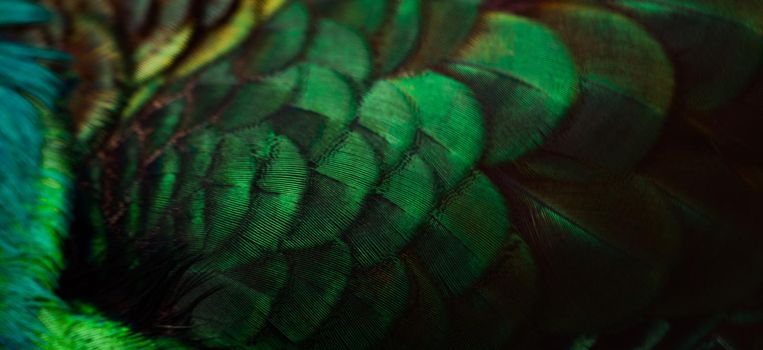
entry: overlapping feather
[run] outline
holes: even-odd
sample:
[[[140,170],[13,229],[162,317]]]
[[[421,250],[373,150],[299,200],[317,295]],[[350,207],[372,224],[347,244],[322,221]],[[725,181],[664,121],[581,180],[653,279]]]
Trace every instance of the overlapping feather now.
[[[94,235],[92,269],[102,268],[96,283],[109,283],[114,275],[140,277],[155,251],[146,246],[182,241],[177,253],[195,261],[181,278],[191,282],[186,294],[158,306],[158,312],[185,316],[169,326],[175,336],[210,347],[335,348],[481,346],[488,348],[551,346],[555,342],[607,346],[620,334],[648,324],[633,346],[675,344],[664,329],[675,317],[708,316],[709,323],[742,307],[760,292],[763,264],[758,257],[762,177],[757,138],[760,88],[763,10],[756,1],[695,0],[691,1],[471,1],[467,0],[335,1],[240,1],[209,3],[182,1],[169,6],[153,0],[124,7],[102,5],[104,19],[124,10],[128,18],[115,23],[116,36],[106,33],[84,48],[110,43],[119,50],[104,91],[119,86],[117,103],[82,117],[80,137],[90,154],[80,178],[88,193],[82,195],[85,235]],[[161,332],[154,320],[128,318],[135,326]],[[679,344],[691,348],[703,339],[701,331]],[[98,306],[116,313],[123,306],[101,299]],[[131,299],[125,291],[109,290],[117,298]],[[581,333],[600,335],[571,341]],[[171,261],[155,269],[172,269]]]

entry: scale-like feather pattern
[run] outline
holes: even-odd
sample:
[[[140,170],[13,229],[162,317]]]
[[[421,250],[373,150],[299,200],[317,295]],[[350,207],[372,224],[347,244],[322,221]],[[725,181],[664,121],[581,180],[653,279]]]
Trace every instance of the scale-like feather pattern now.
[[[674,87],[674,76],[672,66],[659,44],[635,23],[623,16],[591,7],[561,4],[545,4],[532,14],[540,21],[555,29],[572,52],[580,73],[581,95],[557,134],[552,136],[546,147],[549,151],[616,172],[628,171],[647,153],[658,137],[666,113],[670,106]],[[596,33],[597,41],[589,40]],[[601,32],[600,28],[608,28],[607,32]]]
[[[88,46],[120,51],[82,72],[111,72],[75,95],[86,165],[95,169],[79,174],[90,192],[80,202],[99,257],[92,268],[138,276],[159,247],[175,241],[177,255],[191,262],[178,275],[184,295],[164,297],[159,313],[184,315],[171,335],[212,348],[438,348],[565,347],[612,343],[622,329],[640,335],[640,321],[673,323],[673,317],[732,312],[760,293],[762,262],[756,253],[763,245],[757,234],[762,179],[758,145],[763,39],[763,12],[756,1],[704,0],[587,1],[369,0],[221,1],[139,2],[128,6],[128,19],[115,22],[114,37],[98,19],[73,23],[74,32],[101,27],[87,42],[67,43],[88,60]],[[661,334],[645,342],[673,344],[670,332],[655,326],[642,334]],[[86,7],[106,19],[120,10],[106,4]],[[47,85],[16,79],[43,95]],[[121,305],[101,300],[98,306],[118,312]],[[173,260],[155,269],[174,271]],[[115,279],[98,273],[98,283]],[[144,320],[129,321],[152,330]],[[124,301],[132,298],[110,290]],[[81,102],[92,95],[98,102]]]
[[[260,74],[266,74],[285,67],[304,51],[310,25],[308,9],[303,3],[297,1],[282,10],[270,21],[261,28],[253,37],[253,43],[250,47],[250,52],[243,63],[247,75],[256,76]]]
[[[514,160],[541,145],[575,100],[578,88],[577,70],[566,48],[550,30],[534,22],[518,16],[497,13],[485,15],[482,31],[448,63],[447,68],[456,78],[464,81],[473,89],[485,112],[486,122],[492,125],[486,138],[487,148],[486,163],[493,164]]]

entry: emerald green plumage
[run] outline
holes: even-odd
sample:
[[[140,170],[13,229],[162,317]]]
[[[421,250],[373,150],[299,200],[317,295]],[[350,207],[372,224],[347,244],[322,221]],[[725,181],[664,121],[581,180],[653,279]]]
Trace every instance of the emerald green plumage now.
[[[376,39],[376,54],[377,52],[376,64],[380,74],[389,74],[399,68],[414,51],[416,48],[421,28],[421,0],[401,0],[400,4],[396,8],[392,19],[388,21],[384,29]]]
[[[387,169],[400,163],[402,159],[415,140],[417,129],[417,112],[416,107],[403,91],[391,81],[379,81],[369,89],[361,101],[356,121],[352,128],[357,132],[361,133],[372,146],[381,160],[383,169]]]
[[[369,76],[372,65],[370,49],[367,42],[356,32],[341,24],[328,20],[321,20],[316,26],[312,42],[306,52],[306,60],[331,69],[358,82],[362,82]]]
[[[7,168],[1,175],[0,259],[0,291],[12,296],[0,304],[0,321],[13,320],[0,334],[0,346],[55,348],[316,348],[656,349],[709,347],[733,328],[756,324],[763,284],[759,234],[763,178],[759,134],[763,109],[763,5],[753,0],[540,1],[462,0],[333,0],[141,1],[43,1],[56,15],[50,27],[18,36],[72,53],[71,74],[81,82],[61,100],[62,81],[39,62],[64,60],[60,53],[0,40],[0,112],[15,117],[0,120],[0,159]],[[50,19],[42,7],[18,0],[0,0],[0,25],[39,23]],[[69,195],[70,173],[76,178],[76,193]],[[61,126],[61,118],[73,119],[71,131]]]
[[[430,212],[429,216],[419,230],[416,241],[409,251],[433,279],[434,284],[442,295],[448,297],[460,295],[475,284],[489,265],[494,262],[508,236],[509,231],[508,212],[499,192],[485,175],[478,172],[468,176],[459,184],[443,196],[436,208]],[[479,221],[472,221],[476,217],[480,217]]]
[[[296,0],[284,8],[269,22],[263,25],[259,32],[253,35],[253,45],[247,49],[245,64],[245,74],[251,76],[270,73],[284,68],[294,60],[304,51],[310,28],[310,14],[305,4]]]
[[[447,69],[454,77],[467,83],[475,93],[485,113],[486,122],[492,125],[486,138],[487,150],[485,156],[487,164],[495,164],[514,160],[542,144],[573,103],[578,92],[578,73],[567,49],[549,29],[525,18],[502,13],[492,13],[485,16],[482,30],[475,39],[448,62]]]
[[[659,43],[637,24],[624,16],[590,7],[574,5],[545,6],[532,15],[541,22],[558,32],[562,40],[570,50],[580,75],[580,92],[576,103],[560,127],[563,131],[551,136],[547,144],[549,150],[589,164],[616,172],[628,171],[645,156],[659,135],[674,92],[674,76],[672,66]],[[628,66],[640,67],[637,71],[622,68]],[[597,32],[603,27],[608,29],[605,33]],[[598,40],[589,40],[595,34]]]

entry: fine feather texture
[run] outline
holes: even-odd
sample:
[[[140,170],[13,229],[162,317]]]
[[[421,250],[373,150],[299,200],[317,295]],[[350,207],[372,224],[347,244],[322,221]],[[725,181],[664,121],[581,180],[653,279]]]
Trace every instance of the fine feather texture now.
[[[66,135],[50,112],[62,83],[49,71],[38,64],[37,60],[54,60],[63,58],[60,54],[12,42],[4,38],[0,40],[0,162],[3,166],[0,178],[0,240],[0,316],[4,325],[0,331],[0,346],[10,348],[26,348],[35,344],[44,328],[36,318],[36,314],[47,303],[52,303],[57,299],[50,288],[56,283],[58,270],[62,267],[61,253],[58,246],[59,236],[65,234],[68,208],[66,196],[71,180],[63,153],[66,147]],[[38,23],[49,18],[48,13],[42,8],[26,1],[0,1],[0,28],[5,36],[8,26]]]
[[[487,0],[115,1],[49,1],[57,17],[45,38],[73,54],[81,82],[68,103],[75,124],[78,153],[75,222],[59,295],[71,303],[39,313],[49,344],[62,344],[62,327],[74,329],[74,347],[89,343],[102,347],[295,348],[584,348],[688,349],[751,340],[726,337],[759,324],[763,261],[759,258],[763,175],[759,142],[763,45],[763,6],[757,1],[704,0],[510,1]],[[51,107],[55,78],[43,70],[37,80],[10,74],[2,81]],[[17,58],[6,66],[34,73],[30,58],[56,58],[50,53],[0,45],[0,53]],[[32,123],[12,135],[30,139],[47,127]],[[29,22],[45,19],[21,6]]]
[[[152,348],[161,344],[162,348],[182,348],[172,339],[147,339],[135,333],[120,322],[107,319],[91,306],[84,304],[70,305],[54,292],[59,283],[59,275],[65,264],[62,240],[68,236],[68,226],[72,213],[70,198],[73,176],[71,166],[72,137],[68,123],[62,121],[57,104],[63,93],[63,82],[41,62],[66,62],[69,56],[60,52],[23,45],[3,39],[0,43],[0,160],[4,167],[0,180],[0,199],[3,203],[0,215],[0,315],[3,325],[0,329],[0,348],[16,349]],[[23,1],[0,1],[0,28],[10,25],[25,25],[49,20],[49,13],[40,6]]]

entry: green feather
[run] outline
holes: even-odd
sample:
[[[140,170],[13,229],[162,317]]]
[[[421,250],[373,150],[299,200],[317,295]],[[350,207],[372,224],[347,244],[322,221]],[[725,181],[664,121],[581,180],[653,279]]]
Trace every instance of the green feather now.
[[[570,49],[580,71],[581,93],[578,102],[563,126],[563,130],[552,137],[547,149],[555,153],[564,155],[590,165],[621,172],[629,170],[644,157],[659,136],[665,116],[672,103],[674,84],[674,75],[672,65],[659,43],[637,24],[626,17],[591,7],[575,5],[551,5],[541,7],[534,16],[556,31]],[[600,27],[609,28],[605,33],[597,32]],[[590,41],[592,35],[597,35],[598,40]]]
[[[309,15],[306,6],[301,2],[295,1],[282,10],[270,21],[262,27],[261,32],[257,34],[255,43],[248,52],[245,64],[246,74],[253,76],[269,73],[284,68],[290,63],[304,50],[307,39],[309,26]]]
[[[733,5],[721,1],[709,0],[686,2],[673,0],[665,1],[644,1],[619,0],[611,2],[620,9],[627,13],[646,26],[674,57],[677,68],[681,72],[678,90],[681,101],[687,108],[694,110],[711,110],[725,104],[744,89],[759,68],[759,63],[763,55],[763,19],[759,15],[763,10],[763,5],[755,1],[743,1]]]
[[[478,18],[478,6],[481,0],[434,0],[421,3],[421,26],[417,50],[405,63],[405,69],[417,71],[426,69],[436,65],[453,53],[462,45],[467,38]]]
[[[483,152],[484,144],[484,126],[479,105],[470,89],[463,84],[439,74],[429,72],[421,75],[394,81],[395,85],[408,96],[418,111],[420,127],[419,131],[418,152],[432,168],[441,186],[452,188],[464,177]]]
[[[316,160],[309,186],[300,214],[302,218],[284,241],[285,247],[292,249],[312,246],[337,239],[360,211],[365,197],[371,189],[379,174],[379,169],[372,149],[359,134],[351,132],[347,134]]]
[[[492,126],[487,137],[486,163],[494,164],[513,160],[543,144],[547,136],[557,125],[577,97],[578,79],[574,63],[567,50],[552,32],[536,23],[520,17],[503,14],[490,14],[485,17],[482,31],[448,63],[448,70],[471,87],[485,110],[487,120]]]
[[[62,13],[49,39],[71,49],[86,88],[75,92],[72,103],[88,136],[75,155],[82,156],[71,264],[59,289],[68,301],[79,298],[95,304],[114,320],[87,306],[69,306],[52,293],[62,257],[57,235],[0,237],[0,259],[37,249],[44,257],[32,274],[16,273],[28,265],[2,264],[2,275],[35,277],[15,288],[0,287],[21,304],[0,303],[0,320],[26,310],[31,329],[13,323],[0,337],[32,329],[53,347],[82,347],[85,342],[114,347],[171,348],[185,346],[160,337],[166,333],[196,347],[256,349],[339,348],[625,348],[641,345],[698,344],[720,318],[711,315],[752,304],[760,286],[759,225],[761,175],[756,146],[762,29],[759,3],[752,1],[706,0],[509,1],[449,0],[234,1],[116,4],[85,0],[74,9],[59,1],[50,4]],[[37,232],[24,219],[50,218],[63,232],[62,194],[67,182],[54,170],[42,190],[36,184],[52,135],[43,136],[39,108],[54,106],[62,84],[34,61],[64,58],[53,52],[0,42],[0,111],[16,117],[0,128],[0,154],[11,165],[0,177],[0,198],[7,200],[0,219],[13,232]],[[710,319],[686,340],[672,318],[696,315]],[[55,198],[39,217],[28,210],[43,193]],[[647,328],[659,317],[672,326],[655,341]],[[99,115],[125,117],[98,125],[88,118],[96,108]],[[166,248],[187,265],[156,257]],[[101,28],[98,41],[83,33],[84,28]],[[22,12],[22,1],[0,0]]]
[[[295,134],[288,134],[292,139],[304,144],[310,159],[320,156],[343,132],[355,116],[355,92],[347,79],[335,71],[311,64],[303,65],[305,75],[298,96],[292,101],[292,106],[304,111],[312,112],[318,126],[310,138],[296,136],[306,131],[291,121],[285,121],[281,124],[280,115],[270,119],[278,128],[291,128]]]
[[[215,152],[224,156],[218,157],[213,165],[215,169],[205,177],[206,196],[205,217],[207,236],[204,240],[204,245],[206,249],[214,250],[225,245],[234,235],[238,234],[239,227],[248,210],[249,200],[249,195],[259,167],[256,160],[252,155],[256,150],[253,140],[266,140],[266,133],[255,130],[247,130],[233,135],[226,135],[216,148]]]
[[[304,250],[297,250],[287,255],[290,271],[288,278],[286,290],[282,294],[279,302],[269,318],[271,324],[286,337],[289,341],[297,343],[302,342],[320,326],[329,315],[334,306],[340,299],[348,283],[351,261],[350,255],[345,244],[335,241],[321,246]]]
[[[364,96],[359,109],[358,115],[354,129],[365,136],[366,140],[371,144],[382,159],[384,169],[388,168],[398,163],[406,152],[412,145],[414,141],[417,127],[417,112],[414,108],[413,103],[392,82],[382,80],[375,84]]]
[[[46,307],[63,305],[62,301],[52,293],[65,260],[60,248],[62,239],[66,237],[70,218],[69,197],[72,178],[68,155],[71,137],[66,127],[52,109],[61,92],[62,82],[37,60],[62,60],[62,55],[49,51],[25,46],[7,41],[9,34],[4,27],[37,23],[47,20],[50,15],[42,7],[24,1],[0,0],[0,27],[3,31],[0,41],[0,145],[0,164],[4,165],[0,177],[0,199],[3,204],[0,209],[0,295],[0,319],[3,323],[0,333],[0,343],[3,347],[23,349],[43,344],[48,333],[47,325],[37,317]]]
[[[192,313],[193,321],[192,326],[194,335],[209,346],[220,347],[239,347],[254,339],[257,333],[267,325],[268,316],[272,309],[279,293],[286,285],[287,272],[289,267],[283,255],[274,255],[239,263],[234,267],[223,269],[205,266],[202,272],[213,276],[184,296],[185,300],[180,300],[180,305],[192,302],[201,295],[207,294],[198,305],[194,306]]]
[[[435,180],[429,166],[419,157],[414,155],[403,162],[389,172],[366,202],[365,207],[353,225],[347,230],[345,238],[352,250],[353,256],[360,266],[364,268],[370,268],[397,255],[412,239],[434,204],[435,192]]]
[[[364,82],[371,72],[372,62],[368,45],[362,37],[351,29],[332,21],[324,20],[318,22],[315,35],[306,53],[307,61],[325,66],[351,78],[358,82]]]
[[[221,114],[221,126],[227,130],[234,130],[239,128],[257,125],[278,112],[290,102],[298,92],[302,76],[302,70],[294,68],[243,85],[238,88],[230,103]]]
[[[335,1],[322,1],[318,0],[319,9],[328,17],[338,22],[342,23],[359,32],[367,35],[376,32],[384,22],[390,6],[393,1],[385,0],[357,0]]]
[[[476,282],[488,266],[494,262],[509,232],[508,212],[500,194],[491,182],[483,174],[475,173],[467,178],[450,192],[446,194],[425,223],[412,251],[420,265],[432,276],[434,284],[443,295],[450,296],[459,295]],[[478,222],[471,221],[475,217],[481,217]]]
[[[396,70],[410,56],[415,52],[419,38],[421,27],[421,5],[419,0],[401,0],[390,23],[384,27],[377,44],[377,59],[381,74],[389,74]]]
[[[348,283],[347,291],[335,308],[330,316],[313,337],[314,347],[320,349],[327,349],[350,348],[365,349],[374,348],[384,337],[389,329],[395,322],[404,309],[410,292],[410,285],[403,265],[398,259],[377,267],[364,273],[357,274]]]

